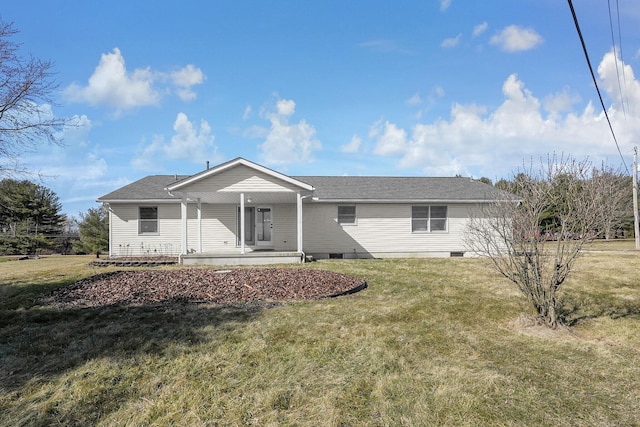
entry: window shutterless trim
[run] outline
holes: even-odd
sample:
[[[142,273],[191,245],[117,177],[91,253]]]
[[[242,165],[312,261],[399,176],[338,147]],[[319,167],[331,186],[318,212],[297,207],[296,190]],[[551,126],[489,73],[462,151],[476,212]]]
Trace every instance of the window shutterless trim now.
[[[148,235],[155,235],[159,234],[158,207],[156,206],[138,206],[138,234],[141,235],[145,234]]]
[[[357,210],[356,205],[338,205],[337,210],[337,222],[341,225],[357,225]],[[349,212],[343,212],[347,210]]]
[[[448,233],[448,206],[444,205],[411,205],[411,232],[416,234],[425,233]],[[440,214],[445,216],[434,217],[434,210],[436,215]]]

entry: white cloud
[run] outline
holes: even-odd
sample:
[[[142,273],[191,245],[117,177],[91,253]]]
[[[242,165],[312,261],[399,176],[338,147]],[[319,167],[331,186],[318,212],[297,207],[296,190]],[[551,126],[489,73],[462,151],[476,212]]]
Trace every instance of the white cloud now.
[[[276,112],[270,114],[271,127],[269,133],[263,143],[258,146],[262,157],[267,164],[278,165],[296,163],[308,163],[312,161],[314,152],[321,149],[322,145],[316,137],[316,133],[315,128],[303,119],[296,124],[289,124],[289,118],[295,113],[295,102],[292,100],[278,100],[276,104]]]
[[[395,124],[385,121],[383,130],[378,137],[376,146],[374,150],[374,154],[386,156],[389,155],[401,154],[406,151],[407,141],[407,134],[405,130],[398,128]]]
[[[488,28],[488,24],[486,21],[482,23],[475,26],[473,30],[472,35],[473,37],[477,37],[484,33]]]
[[[295,102],[292,100],[279,100],[276,105],[277,109],[277,114],[280,116],[285,116],[287,117],[292,115],[295,111]]]
[[[75,115],[57,136],[62,140],[63,146],[42,146],[38,153],[29,159],[29,163],[40,173],[68,186],[75,186],[77,182],[86,181],[92,181],[104,177],[107,170],[107,162],[96,147],[91,145],[89,138],[93,123],[86,115],[79,116]]]
[[[623,63],[614,51],[609,51],[603,58],[597,69],[598,75],[602,81],[601,86],[613,100],[613,108],[619,111],[622,111],[622,100],[624,100],[625,109],[629,108],[627,112],[638,116],[640,113],[640,82],[636,80],[633,69],[628,65]]]
[[[176,87],[176,91],[179,97],[184,101],[190,101],[196,98],[196,93],[192,90],[192,86],[202,84],[204,80],[204,74],[200,69],[190,64],[181,69],[170,74],[171,80]]]
[[[443,40],[440,45],[443,48],[452,48],[458,46],[462,38],[462,33],[459,33],[457,36]]]
[[[504,51],[512,53],[515,52],[530,50],[536,47],[543,42],[543,39],[535,30],[514,25],[512,25],[505,28],[490,39],[490,43],[497,46]]]
[[[44,184],[58,195],[63,206],[63,210],[73,216],[85,208],[76,208],[75,203],[80,201],[83,206],[93,204],[98,196],[105,194],[115,188],[114,178],[109,176],[109,170],[108,159],[104,150],[89,140],[94,123],[85,115],[70,117],[69,125],[65,126],[56,136],[63,141],[63,145],[41,145],[37,152],[25,155],[24,161],[34,173],[40,174]],[[127,183],[119,181],[119,186]]]
[[[439,99],[445,96],[445,90],[440,86],[434,86],[432,90],[427,95],[423,100],[419,93],[414,94],[413,96],[405,101],[405,104],[410,107],[415,107],[419,109],[412,116],[417,119],[421,119],[424,113],[429,111],[433,106],[437,104]]]
[[[176,120],[173,127],[175,133],[171,139],[171,143],[165,147],[165,151],[170,158],[177,159],[189,159],[196,163],[200,163],[207,158],[209,151],[218,151],[214,145],[215,136],[211,135],[211,127],[205,119],[201,120],[199,130],[193,124],[184,113],[178,113]]]
[[[124,59],[119,49],[115,48],[111,53],[103,54],[98,65],[89,79],[87,86],[82,87],[73,82],[64,92],[69,101],[87,103],[94,106],[103,105],[115,108],[118,112],[137,107],[158,104],[160,97],[159,93],[153,88],[154,77],[150,69],[136,69],[131,74],[127,72]]]
[[[370,138],[374,138],[381,134],[382,128],[382,126],[384,122],[384,118],[380,118],[380,119],[373,123],[371,127],[370,128],[368,135]]]
[[[215,144],[215,136],[211,134],[211,128],[206,120],[201,120],[199,128],[190,121],[185,113],[179,112],[173,126],[174,134],[167,143],[163,135],[154,135],[150,144],[143,146],[139,153],[132,161],[133,166],[138,169],[150,170],[159,168],[157,164],[167,159],[172,160],[184,159],[196,163],[202,163],[207,160],[215,162],[220,160],[221,156],[217,152]]]
[[[144,68],[138,68],[130,72],[126,69],[124,57],[116,46],[112,52],[101,55],[100,61],[93,73],[89,78],[86,87],[73,82],[64,91],[64,95],[70,102],[85,103],[94,106],[105,106],[114,109],[117,115],[125,111],[135,108],[159,104],[162,92],[171,92],[170,88],[163,89],[157,87],[159,83],[168,81],[175,89],[175,93],[184,101],[194,100],[197,96],[192,87],[203,82],[205,77],[200,69],[190,64],[172,73],[153,72],[150,67]]]
[[[79,157],[63,160],[59,158],[49,166],[42,170],[42,174],[53,177],[56,180],[68,182],[76,182],[83,183],[94,181],[106,176],[108,167],[107,162],[104,158],[93,152],[85,152]]]
[[[405,101],[406,104],[410,106],[414,106],[422,104],[422,100],[418,92],[411,97]]]
[[[244,121],[248,120],[251,116],[252,112],[252,108],[251,105],[247,105],[243,113],[242,119]]]
[[[554,152],[563,152],[578,157],[588,157],[596,163],[602,160],[608,160],[618,164],[620,159],[602,111],[589,102],[577,111],[574,107],[580,100],[570,87],[544,97],[544,102],[535,96],[516,75],[512,74],[506,78],[502,86],[503,102],[496,108],[490,109],[485,106],[472,104],[453,104],[449,118],[427,123],[418,123],[408,130],[390,121],[378,121],[371,127],[370,136],[375,141],[374,154],[397,159],[397,167],[418,169],[429,175],[474,174],[481,174],[493,178],[498,174],[507,175],[524,162]],[[626,93],[630,107],[625,120],[616,100],[608,110],[623,153],[629,153],[634,141],[640,140],[640,84],[629,66],[623,64],[627,78]],[[598,68],[602,87],[612,99],[619,99],[613,52],[605,54]]]
[[[92,121],[85,115],[74,115],[69,119],[67,123],[60,132],[56,134],[57,138],[62,141],[63,146],[62,149],[76,150],[87,146],[89,142],[89,135],[93,126]]]
[[[358,152],[361,145],[362,140],[358,135],[354,135],[351,139],[350,142],[342,146],[341,147],[341,151],[345,153],[356,153]]]
[[[266,138],[270,131],[271,130],[267,127],[257,125],[253,125],[241,130],[241,134],[244,138],[253,139],[261,139]]]
[[[543,107],[548,113],[553,114],[565,113],[571,111],[576,103],[580,102],[580,96],[575,92],[571,91],[571,89],[567,87],[560,92],[551,94],[544,97],[543,103]]]
[[[440,0],[440,9],[441,11],[445,11],[451,6],[452,0]]]

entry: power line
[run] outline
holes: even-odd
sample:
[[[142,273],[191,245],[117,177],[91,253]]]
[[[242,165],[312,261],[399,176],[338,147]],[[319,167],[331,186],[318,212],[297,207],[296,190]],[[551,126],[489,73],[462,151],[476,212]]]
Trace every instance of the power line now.
[[[626,163],[621,151],[606,108],[598,85],[588,53],[586,46],[573,5],[572,0],[568,0],[568,2],[574,21],[582,46],[589,69],[602,107],[617,149],[627,173],[630,173]]]
[[[620,72],[618,66],[618,57],[617,52],[615,47],[615,43],[613,23],[611,9],[611,0],[608,0],[608,7],[609,19],[611,34],[612,44],[614,55],[614,61],[616,70],[616,74],[620,96],[620,99],[622,107],[623,113],[626,120],[626,111],[624,101],[623,93],[620,78]],[[618,29],[620,35],[620,30],[619,15],[618,16]],[[621,46],[620,49],[621,52]]]
[[[616,0],[616,10],[617,16],[618,32],[620,59],[623,65],[622,67],[623,85],[626,91],[627,86],[625,69],[624,64],[623,52],[622,43],[621,26],[620,21],[620,15],[619,2],[620,1]],[[629,100],[627,96],[625,96],[627,107],[627,111],[629,108]],[[623,103],[624,105],[624,100]]]

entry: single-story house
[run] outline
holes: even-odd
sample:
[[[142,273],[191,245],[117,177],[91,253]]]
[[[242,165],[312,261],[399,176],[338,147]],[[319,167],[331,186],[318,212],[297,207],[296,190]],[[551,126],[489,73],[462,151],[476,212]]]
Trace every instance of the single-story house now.
[[[289,176],[242,158],[237,158],[190,176],[166,175],[148,176],[98,198],[109,210],[109,257],[162,256],[178,256],[183,264],[247,264],[301,262],[309,258],[343,258],[468,256],[463,239],[468,218],[482,214],[481,205],[494,201],[498,190],[482,182],[464,177]]]

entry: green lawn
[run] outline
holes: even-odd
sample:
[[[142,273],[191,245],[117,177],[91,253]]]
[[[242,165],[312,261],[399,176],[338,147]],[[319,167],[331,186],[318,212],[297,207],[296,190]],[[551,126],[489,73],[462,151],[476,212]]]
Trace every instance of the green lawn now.
[[[562,295],[562,305],[569,327],[552,331],[530,324],[530,309],[511,285],[486,268],[480,259],[456,259],[325,261],[305,265],[365,277],[370,286],[360,293],[335,299],[296,303],[268,309],[180,305],[165,307],[111,307],[61,310],[39,303],[39,298],[52,289],[105,269],[93,270],[84,257],[60,257],[0,263],[0,425],[218,425],[423,426],[428,425],[581,426],[640,425],[640,253],[590,252],[580,259]]]

